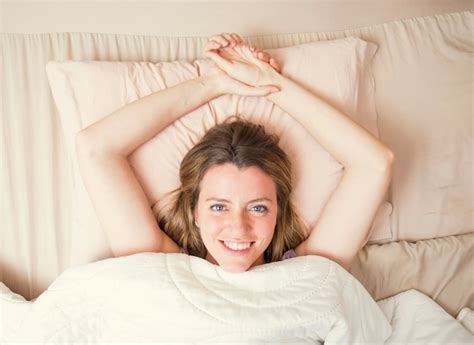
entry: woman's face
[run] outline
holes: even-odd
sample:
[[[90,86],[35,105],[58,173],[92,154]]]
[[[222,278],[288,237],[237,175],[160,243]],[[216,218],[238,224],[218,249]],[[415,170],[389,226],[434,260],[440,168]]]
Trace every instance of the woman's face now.
[[[248,167],[240,169],[232,163],[225,164],[211,167],[204,176],[200,185],[200,193],[195,213],[195,218],[200,230],[202,239],[208,251],[207,260],[222,267],[227,271],[234,272],[240,272],[245,271],[251,267],[265,263],[263,254],[273,238],[277,217],[277,204],[276,187],[272,178],[257,167]]]

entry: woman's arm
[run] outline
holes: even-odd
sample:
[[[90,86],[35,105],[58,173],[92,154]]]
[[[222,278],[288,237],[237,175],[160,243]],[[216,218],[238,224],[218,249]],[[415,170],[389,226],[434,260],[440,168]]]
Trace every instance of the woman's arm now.
[[[326,150],[344,165],[344,174],[338,186],[329,199],[308,238],[295,249],[297,255],[319,255],[329,258],[348,270],[354,258],[365,242],[377,211],[385,195],[391,179],[393,155],[390,149],[362,127],[332,106],[290,79],[274,72],[271,82],[282,91],[265,96],[283,109],[303,125]]]
[[[172,88],[157,92],[129,104],[83,130],[76,136],[76,149],[80,172],[101,226],[108,238],[114,256],[123,256],[143,252],[179,252],[179,246],[161,230],[150,207],[149,202],[128,161],[127,157],[132,151],[185,113],[194,109],[220,94],[220,89],[215,86],[216,81],[215,77],[201,77],[179,84]]]
[[[362,127],[319,97],[285,76],[281,75],[254,57],[249,47],[245,44],[239,44],[233,48],[244,60],[243,64],[232,62],[213,52],[205,53],[225,71],[234,78],[255,86],[266,84],[274,85],[281,90],[266,97],[283,109],[304,126],[326,150],[344,165],[344,174],[338,186],[329,199],[308,238],[295,249],[297,255],[319,255],[331,259],[347,269],[367,238],[373,220],[387,190],[391,177],[391,168],[393,157],[392,151]]]
[[[387,161],[392,159],[392,154],[389,148],[382,143],[363,127],[358,124],[334,107],[328,103],[289,78],[277,73],[272,73],[271,83],[282,90],[265,96],[270,100],[291,115],[305,128],[309,131],[312,135],[327,151],[347,168],[373,168],[377,169],[385,165]]]
[[[193,79],[188,80],[172,87],[149,95],[130,103],[77,133],[77,141],[78,145],[97,155],[119,155],[125,157],[183,115],[194,110],[209,101],[223,94],[220,87],[217,87],[219,80],[218,74],[210,74]]]
[[[141,252],[179,252],[178,245],[160,229],[152,212],[145,194],[132,170],[127,158],[129,154],[177,119],[220,95],[231,93],[255,96],[264,96],[270,92],[268,88],[251,87],[229,77],[216,66],[212,66],[210,71],[205,75],[179,84],[175,86],[149,95],[125,106],[79,132],[76,138],[76,149],[80,172],[102,228],[108,237],[111,248],[115,256],[129,255]]]
[[[127,156],[137,148],[183,115],[188,113],[215,98],[225,94],[235,94],[247,96],[264,96],[276,91],[274,87],[252,86],[234,79],[221,70],[218,66],[213,65],[207,74],[184,82],[167,89],[149,95],[127,105],[79,132],[77,138],[82,146],[87,146],[90,151],[98,154]],[[210,51],[218,52],[228,58],[238,58],[229,47],[242,40],[236,33],[231,36],[226,34],[227,39],[220,35],[212,36],[205,48],[205,52]],[[275,61],[268,54],[254,50],[255,57],[260,56],[263,64],[268,65],[270,69],[279,68]]]
[[[212,51],[206,51],[206,56],[210,57],[222,70],[235,79],[253,86],[272,85],[281,91],[265,95],[268,99],[287,112],[305,127],[324,148],[347,168],[356,166],[377,167],[384,164],[391,154],[390,150],[362,127],[325,101],[289,78],[281,74],[266,63],[255,57],[248,45],[243,42],[233,47],[237,58],[216,53]]]

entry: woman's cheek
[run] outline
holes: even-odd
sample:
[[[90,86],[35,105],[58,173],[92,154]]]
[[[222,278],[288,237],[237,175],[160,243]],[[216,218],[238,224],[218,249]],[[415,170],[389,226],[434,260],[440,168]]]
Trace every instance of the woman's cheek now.
[[[206,231],[208,231],[209,235],[217,235],[222,227],[225,225],[222,218],[214,217],[210,217],[207,219],[206,226]]]
[[[273,236],[275,231],[276,223],[276,216],[274,215],[271,216],[266,218],[266,223],[265,227],[266,231],[266,236],[270,238],[270,240]]]

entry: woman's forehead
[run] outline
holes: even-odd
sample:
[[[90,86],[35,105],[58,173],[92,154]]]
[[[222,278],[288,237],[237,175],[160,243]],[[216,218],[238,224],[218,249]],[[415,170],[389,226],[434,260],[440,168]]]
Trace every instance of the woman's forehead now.
[[[239,168],[233,164],[223,164],[225,165],[214,166],[207,171],[202,180],[200,188],[201,192],[205,198],[217,198],[229,200],[234,199],[237,197],[249,200],[260,198],[274,199],[276,189],[273,179],[259,168],[254,166],[250,167]]]

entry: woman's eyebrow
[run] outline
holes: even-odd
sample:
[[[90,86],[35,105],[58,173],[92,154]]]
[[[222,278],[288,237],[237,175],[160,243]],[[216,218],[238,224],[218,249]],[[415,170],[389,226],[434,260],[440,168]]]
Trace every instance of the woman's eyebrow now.
[[[208,201],[212,201],[223,202],[230,203],[232,202],[226,199],[219,198],[213,197],[206,199],[206,203]],[[272,200],[268,198],[264,197],[265,198],[259,198],[249,201],[248,203],[258,202],[265,201],[272,202]]]

